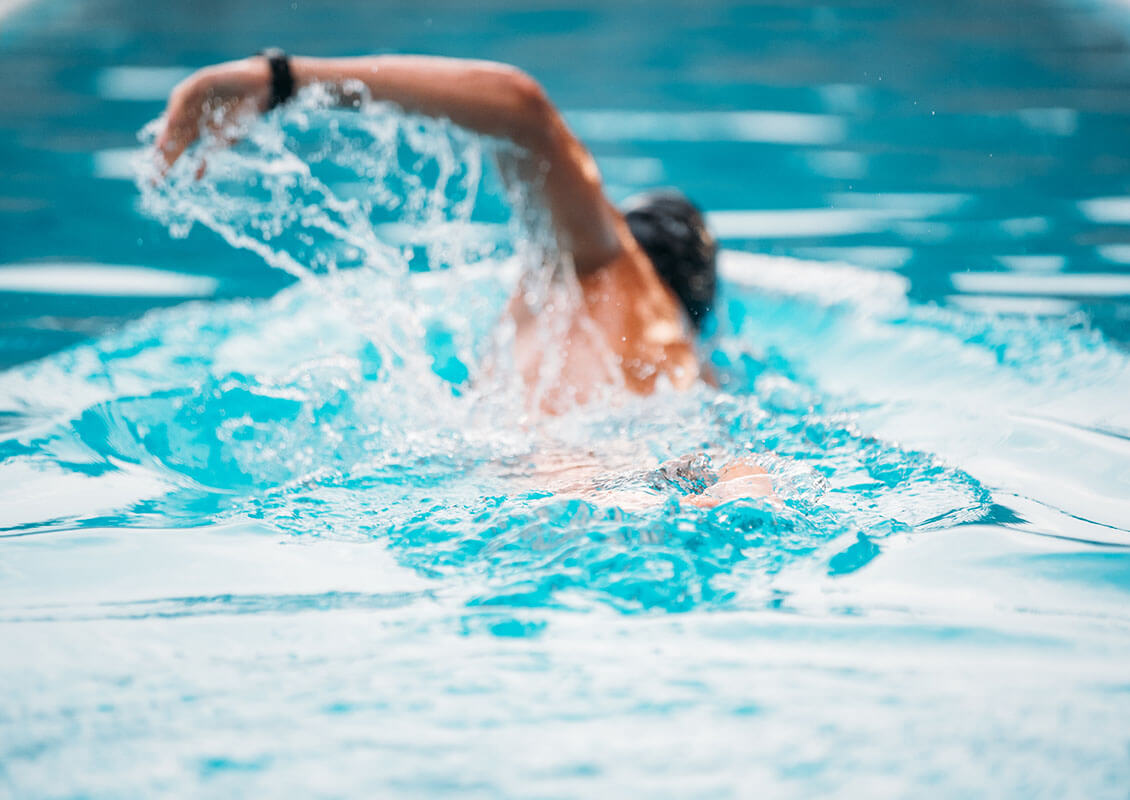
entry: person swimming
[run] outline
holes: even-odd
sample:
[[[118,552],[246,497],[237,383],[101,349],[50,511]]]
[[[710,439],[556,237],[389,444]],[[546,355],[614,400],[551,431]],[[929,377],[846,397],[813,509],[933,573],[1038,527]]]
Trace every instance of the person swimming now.
[[[167,165],[171,165],[200,134],[202,123],[218,131],[240,114],[268,111],[310,83],[334,86],[345,101],[349,83],[359,83],[373,100],[393,102],[407,111],[445,118],[471,131],[510,140],[528,154],[518,173],[538,183],[561,252],[571,259],[582,297],[557,344],[553,385],[539,387],[538,403],[544,412],[559,413],[571,405],[591,401],[604,383],[617,382],[636,394],[650,394],[662,378],[677,388],[687,388],[703,376],[692,339],[711,310],[716,286],[716,245],[698,208],[672,189],[638,196],[622,212],[608,200],[594,160],[533,77],[502,63],[432,57],[391,55],[336,59],[288,57],[277,50],[264,55],[207,67],[191,75],[173,90],[157,145]],[[508,309],[516,325],[516,367],[529,387],[542,377],[544,350],[538,337],[536,312],[517,291]]]
[[[661,382],[683,390],[709,377],[697,357],[694,341],[715,300],[717,245],[697,207],[674,189],[653,192],[631,199],[621,211],[608,199],[595,161],[534,78],[512,66],[495,62],[403,55],[339,58],[291,57],[272,49],[262,55],[203,68],[182,81],[171,93],[157,147],[166,167],[171,166],[206,126],[223,137],[228,126],[241,115],[265,112],[288,100],[298,90],[315,83],[330,87],[342,103],[355,103],[359,87],[373,100],[390,102],[410,112],[446,119],[470,131],[511,141],[525,154],[515,172],[536,188],[549,215],[559,252],[571,261],[580,290],[579,304],[557,303],[570,317],[555,320],[553,347],[547,349],[543,323],[520,284],[507,309],[515,325],[515,363],[537,409],[552,415],[603,396],[608,386],[621,386],[638,395],[652,394]],[[765,471],[750,462],[724,467],[744,483],[760,481]],[[551,356],[554,369],[544,368]]]

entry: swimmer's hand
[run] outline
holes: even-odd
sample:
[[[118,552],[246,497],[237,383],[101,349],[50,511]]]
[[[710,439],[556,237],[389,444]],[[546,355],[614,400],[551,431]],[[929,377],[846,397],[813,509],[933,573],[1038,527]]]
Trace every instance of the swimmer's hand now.
[[[199,70],[178,84],[170,95],[165,114],[165,124],[156,141],[156,148],[163,165],[162,171],[167,170],[200,135],[204,127],[227,144],[238,138],[234,132],[242,117],[266,111],[270,100],[270,69],[265,58],[256,57],[216,65]]]
[[[664,292],[623,218],[605,194],[595,160],[571,130],[536,80],[511,65],[483,61],[392,54],[349,58],[290,57],[290,69],[296,91],[313,84],[333,87],[340,105],[357,105],[356,87],[361,87],[371,100],[392,103],[406,111],[444,119],[478,134],[510,140],[528,155],[529,176],[540,188],[563,247],[570,252],[579,275],[595,274],[618,258],[627,258],[634,265],[630,275],[643,274],[651,295]],[[164,127],[157,141],[162,170],[167,170],[208,125],[228,144],[240,135],[236,123],[243,112],[264,112],[270,104],[270,68],[266,58],[258,56],[202,69],[177,86],[170,97]]]
[[[723,503],[738,499],[764,498],[775,504],[780,504],[780,500],[774,492],[770,475],[765,469],[749,461],[741,460],[729,463],[718,472],[718,481],[707,487],[702,493],[681,497],[681,503],[701,508],[713,508]]]

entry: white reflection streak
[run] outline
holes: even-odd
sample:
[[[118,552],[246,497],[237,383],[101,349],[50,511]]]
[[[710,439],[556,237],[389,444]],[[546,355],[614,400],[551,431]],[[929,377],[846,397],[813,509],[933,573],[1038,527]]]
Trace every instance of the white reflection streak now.
[[[1066,267],[1067,259],[1065,255],[1051,254],[1045,255],[1003,255],[995,256],[996,261],[1006,268],[1023,272],[1041,272],[1048,273],[1061,271]]]
[[[1084,217],[1096,223],[1104,223],[1123,224],[1130,223],[1130,197],[1114,197],[1096,198],[1079,202],[1079,208]]]
[[[972,195],[961,193],[885,192],[874,193],[864,192],[837,192],[828,195],[829,205],[852,208],[876,208],[907,212],[917,212],[916,216],[929,216],[955,213],[966,207],[973,199]]]
[[[838,143],[844,139],[846,130],[845,119],[834,115],[772,111],[696,111],[682,112],[615,110],[577,110],[565,112],[565,117],[582,140],[594,142],[641,141],[707,142],[719,141],[826,145]]]
[[[885,230],[891,220],[919,217],[917,210],[825,209],[757,210],[733,210],[708,212],[707,223],[717,237],[724,239],[814,237],[824,238]]]
[[[1031,274],[988,272],[953,273],[950,278],[957,291],[974,294],[1045,295],[1076,297],[1109,297],[1130,295],[1130,276],[1100,273],[1056,274]]]
[[[1072,301],[1055,298],[1042,298],[987,295],[948,295],[946,301],[967,310],[985,314],[994,314],[1032,316],[1065,316],[1078,308],[1078,304]]]
[[[133,101],[164,101],[174,86],[193,72],[191,68],[183,67],[158,67],[118,66],[104,69],[97,75],[96,90],[99,97],[108,100]]]
[[[1112,244],[1097,246],[1096,250],[1100,258],[1114,263],[1123,264],[1130,264],[1130,244]]]
[[[880,246],[818,246],[814,247],[799,247],[792,254],[798,257],[820,261],[841,261],[881,269],[897,269],[903,267],[913,256],[913,250],[908,247]]]
[[[220,281],[212,277],[173,272],[138,266],[51,262],[0,266],[0,291],[63,295],[126,297],[209,297],[215,294]]]
[[[95,177],[105,179],[133,180],[136,173],[135,162],[142,152],[144,148],[134,147],[126,148],[110,148],[97,151],[92,154],[92,173]]]

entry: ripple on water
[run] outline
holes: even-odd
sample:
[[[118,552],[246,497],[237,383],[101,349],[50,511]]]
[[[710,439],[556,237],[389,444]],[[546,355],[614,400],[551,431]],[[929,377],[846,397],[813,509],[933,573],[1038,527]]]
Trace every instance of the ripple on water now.
[[[79,473],[95,483],[127,470],[148,472],[164,490],[114,510],[122,524],[192,526],[253,518],[294,535],[382,542],[404,565],[436,579],[471,607],[588,607],[595,602],[628,612],[649,609],[673,611],[775,602],[772,577],[789,566],[815,560],[835,575],[858,569],[878,554],[884,537],[978,518],[989,506],[989,496],[974,480],[925,453],[907,450],[859,431],[852,408],[826,396],[781,353],[757,351],[733,328],[716,332],[714,360],[726,389],[659,395],[537,426],[499,425],[491,410],[504,401],[464,384],[459,394],[434,368],[426,333],[416,344],[423,356],[413,366],[387,367],[369,339],[325,302],[323,292],[299,285],[267,304],[217,304],[157,312],[116,334],[56,358],[91,368],[69,370],[75,398],[98,393],[99,401],[64,413],[39,435],[6,439],[9,458]],[[753,458],[771,471],[781,503],[746,500],[703,511],[679,502],[721,464],[738,456]],[[285,322],[314,334],[280,349],[256,336]],[[8,374],[8,389],[15,387],[59,366],[50,359]],[[104,523],[106,509],[73,517],[72,525]],[[447,322],[456,328],[469,323],[453,305]],[[659,469],[696,453],[681,471]],[[418,364],[430,365],[431,379],[421,380]],[[477,283],[468,279],[461,290],[474,293]]]
[[[774,576],[797,564],[843,576],[874,560],[888,537],[977,520],[994,507],[990,494],[978,481],[924,449],[875,436],[859,424],[860,416],[888,408],[855,391],[830,392],[821,361],[852,347],[880,365],[906,336],[944,340],[966,362],[990,352],[995,370],[1033,364],[1026,333],[908,305],[901,279],[848,269],[727,255],[721,309],[705,348],[722,387],[628,399],[549,420],[531,421],[506,381],[485,381],[476,366],[495,353],[495,373],[505,372],[505,338],[495,330],[516,262],[542,264],[554,251],[527,199],[503,190],[488,161],[518,157],[440,123],[404,118],[373,104],[349,115],[328,111],[315,91],[253,125],[236,148],[208,152],[208,174],[198,181],[191,155],[178,163],[164,182],[140,181],[145,208],[178,232],[200,223],[302,280],[270,301],[198,304],[154,313],[120,331],[4,376],[3,389],[17,409],[52,383],[55,407],[1,442],[6,461],[81,475],[92,486],[141,473],[151,479],[141,496],[52,519],[53,524],[88,525],[111,517],[123,525],[187,527],[253,519],[298,537],[326,537],[382,543],[405,565],[439,582],[468,607],[549,607],[680,611],[775,603]],[[771,472],[777,498],[729,502],[705,511],[684,502],[730,461],[749,459]],[[406,224],[418,233],[409,242],[380,238]],[[910,368],[940,371],[931,355]],[[443,268],[442,282],[419,272]]]

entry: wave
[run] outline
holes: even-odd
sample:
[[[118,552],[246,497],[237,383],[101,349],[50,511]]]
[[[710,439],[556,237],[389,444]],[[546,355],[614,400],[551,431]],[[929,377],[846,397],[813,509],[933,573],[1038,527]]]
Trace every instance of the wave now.
[[[13,513],[0,524],[21,533],[104,524],[176,528],[252,520],[295,536],[371,540],[466,604],[679,611],[777,603],[774,577],[791,565],[842,575],[868,564],[889,538],[984,519],[1020,521],[1002,513],[1002,498],[1023,493],[1049,500],[1008,469],[987,469],[985,441],[1018,406],[1060,418],[1074,396],[1099,397],[1079,424],[1111,426],[1127,360],[1094,333],[1035,320],[1012,320],[913,304],[896,275],[738,253],[724,253],[722,297],[703,351],[722,385],[592,405],[550,421],[528,417],[507,365],[505,327],[496,325],[519,270],[540,268],[553,254],[543,223],[492,166],[501,145],[373,104],[340,113],[314,92],[248,126],[233,149],[195,148],[162,181],[140,178],[144,207],[180,234],[199,223],[300,279],[271,300],[194,303],[157,312],[88,344],[0,374],[0,406],[13,413],[0,434],[0,472],[30,487],[68,474],[90,489],[70,508]],[[704,511],[682,499],[723,463],[747,458],[770,470],[779,500],[738,500]],[[1098,375],[1113,381],[1110,398],[1093,390]]]

